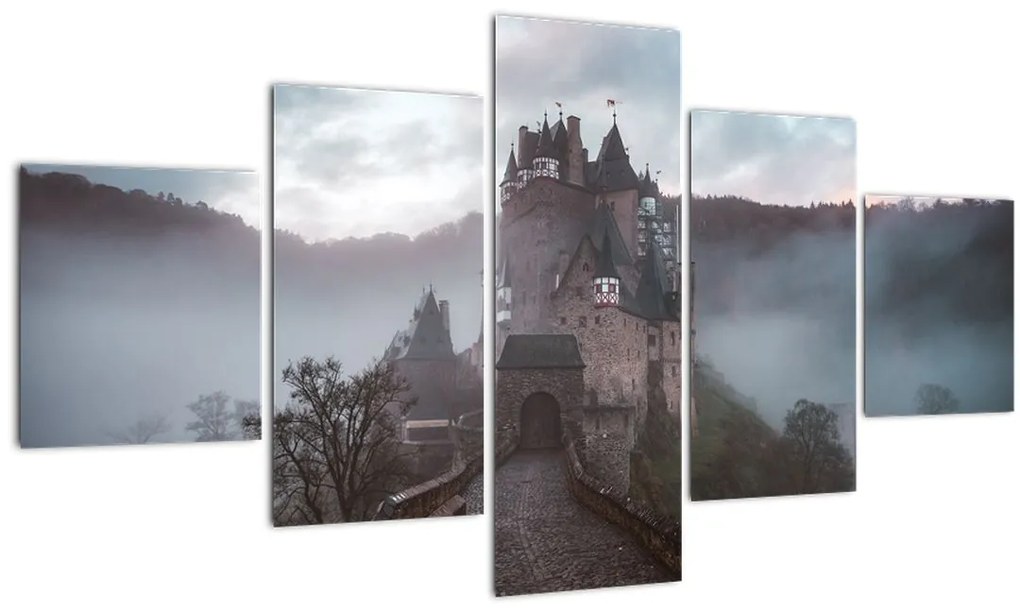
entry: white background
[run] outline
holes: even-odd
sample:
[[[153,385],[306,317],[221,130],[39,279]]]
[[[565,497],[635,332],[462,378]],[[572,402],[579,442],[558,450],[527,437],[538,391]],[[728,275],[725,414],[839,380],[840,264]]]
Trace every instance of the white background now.
[[[858,493],[841,495],[684,505],[684,581],[679,584],[493,600],[491,517],[271,530],[269,516],[268,450],[265,443],[20,451],[16,431],[16,164],[21,160],[258,169],[267,188],[270,151],[270,82],[283,81],[491,93],[491,15],[498,11],[675,27],[683,30],[685,106],[848,115],[858,120],[858,187],[860,191],[1019,197],[1016,18],[996,5],[973,0],[948,8],[901,8],[898,2],[845,2],[825,8],[781,2],[561,2],[421,2],[399,7],[380,3],[278,1],[271,6],[177,0],[173,2],[7,2],[0,17],[2,192],[6,195],[4,225],[7,260],[2,268],[8,341],[2,365],[6,394],[0,453],[0,606],[6,609],[385,609],[509,609],[520,610],[779,609],[1004,609],[1017,605],[1020,421],[1015,414],[859,421]]]

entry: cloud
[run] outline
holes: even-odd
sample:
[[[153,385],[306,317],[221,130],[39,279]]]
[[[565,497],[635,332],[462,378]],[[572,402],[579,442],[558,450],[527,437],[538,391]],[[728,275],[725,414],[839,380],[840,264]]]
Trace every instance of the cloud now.
[[[312,241],[394,232],[412,235],[481,209],[482,112],[480,98],[423,93],[375,91],[281,85],[275,88],[275,217],[276,227],[292,231]],[[463,196],[467,185],[478,186],[472,198]]]
[[[575,115],[581,118],[582,138],[592,157],[596,155],[602,139],[612,125],[612,115],[606,104],[607,99],[616,100],[619,126],[636,171],[648,162],[653,170],[661,170],[660,184],[667,193],[683,192],[683,116],[681,106],[681,34],[670,30],[505,17],[498,17],[496,29],[496,126],[497,176],[501,176],[510,143],[516,143],[518,126],[527,125],[533,129],[547,109],[555,120],[556,102],[562,102],[564,116]]]
[[[813,201],[841,201],[855,198],[855,172],[856,132],[853,120],[846,118],[804,117],[727,112],[692,111],[691,119],[692,193],[699,195],[737,195],[768,204],[807,205]]]

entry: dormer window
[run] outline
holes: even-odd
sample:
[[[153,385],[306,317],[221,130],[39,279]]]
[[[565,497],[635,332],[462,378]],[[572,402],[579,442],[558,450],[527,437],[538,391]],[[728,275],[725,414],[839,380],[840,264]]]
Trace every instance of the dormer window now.
[[[620,279],[615,277],[596,277],[593,281],[594,300],[596,308],[615,306],[619,306],[619,287]]]

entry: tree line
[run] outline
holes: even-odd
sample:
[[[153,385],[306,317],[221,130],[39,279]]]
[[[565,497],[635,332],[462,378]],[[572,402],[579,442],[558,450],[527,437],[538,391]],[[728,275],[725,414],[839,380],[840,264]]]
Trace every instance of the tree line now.
[[[261,428],[260,405],[258,401],[250,400],[231,400],[230,396],[220,390],[207,395],[200,395],[196,401],[189,404],[188,408],[195,419],[185,425],[185,430],[194,434],[194,441],[201,442],[261,439]],[[107,435],[115,444],[143,444],[163,442],[165,435],[174,430],[168,414],[160,413],[151,413],[143,416],[133,423],[117,430],[110,431]]]
[[[240,236],[257,238],[257,231],[245,225],[240,216],[215,210],[203,201],[187,202],[174,194],[161,191],[154,195],[140,189],[126,191],[109,185],[93,183],[81,175],[57,172],[35,174],[22,167],[19,173],[19,193],[21,224],[43,224],[75,230],[101,229],[107,231],[147,234],[173,228],[203,231],[228,228]]]

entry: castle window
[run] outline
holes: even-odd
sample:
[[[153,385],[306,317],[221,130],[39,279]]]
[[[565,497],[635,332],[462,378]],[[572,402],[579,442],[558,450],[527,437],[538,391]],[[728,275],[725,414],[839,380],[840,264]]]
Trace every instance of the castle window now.
[[[586,327],[587,321],[587,320],[586,316],[582,316],[580,317],[579,318],[579,327]]]
[[[634,378],[632,378],[632,391],[635,390],[636,390],[636,383]]]
[[[588,272],[589,270],[589,264],[586,262],[585,261],[582,268],[584,272]]]
[[[655,347],[656,345],[656,338],[654,335],[650,334],[648,336],[648,346],[651,347]]]
[[[602,429],[601,420],[601,415],[597,415],[596,418],[596,431],[600,431]]]
[[[671,331],[670,333],[671,341],[671,345],[675,346],[676,340],[676,335],[674,331]]]
[[[595,326],[600,324],[600,316],[598,315],[596,315],[594,319]]]
[[[560,317],[560,325],[566,325],[566,317]]]
[[[672,376],[675,377],[677,374],[676,367],[674,364],[671,369]]]
[[[615,201],[611,201],[610,204],[610,209],[611,211],[615,211]]]

